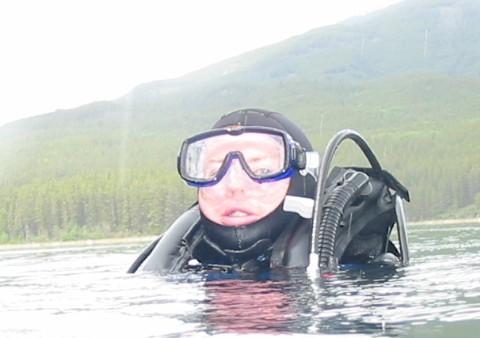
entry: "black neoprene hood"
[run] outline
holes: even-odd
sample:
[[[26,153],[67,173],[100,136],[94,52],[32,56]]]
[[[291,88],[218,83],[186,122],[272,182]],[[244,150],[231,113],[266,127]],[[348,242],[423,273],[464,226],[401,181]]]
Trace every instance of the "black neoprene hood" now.
[[[307,151],[312,151],[312,147],[309,141],[301,129],[294,124],[282,115],[278,113],[260,109],[249,108],[251,109],[246,109],[238,110],[223,116],[213,125],[213,128],[221,128],[233,125],[248,126],[256,126],[269,127],[285,131]]]
[[[260,240],[267,239],[273,242],[287,223],[295,222],[299,222],[300,216],[295,213],[283,211],[283,201],[274,211],[263,218],[254,223],[238,227],[227,227],[213,222],[209,220],[201,213],[201,215],[207,236],[221,247],[225,249],[239,250],[243,250],[253,246]],[[223,116],[214,124],[212,128],[222,128],[234,125],[245,126],[257,126],[275,128],[286,132],[307,151],[312,151],[312,146],[302,130],[282,115],[278,113],[260,109],[242,109]],[[309,175],[301,175],[297,170],[291,178],[291,182],[286,195],[310,198],[314,198],[315,180]]]

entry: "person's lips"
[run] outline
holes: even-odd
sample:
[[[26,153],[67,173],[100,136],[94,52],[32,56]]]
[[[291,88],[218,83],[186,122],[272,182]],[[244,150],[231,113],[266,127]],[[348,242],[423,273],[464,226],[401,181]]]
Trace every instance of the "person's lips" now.
[[[233,209],[225,213],[224,216],[231,217],[244,217],[249,215],[251,214],[247,211]]]
[[[223,225],[230,226],[237,226],[249,224],[254,222],[258,220],[258,216],[251,210],[247,208],[242,208],[235,207],[231,208],[228,208],[223,211],[221,219]]]

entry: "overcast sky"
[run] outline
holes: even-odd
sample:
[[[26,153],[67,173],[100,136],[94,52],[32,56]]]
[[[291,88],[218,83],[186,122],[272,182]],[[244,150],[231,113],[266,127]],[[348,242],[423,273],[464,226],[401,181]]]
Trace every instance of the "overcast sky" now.
[[[155,0],[113,1],[67,0],[14,0],[0,2],[0,126],[7,122],[29,116],[46,113],[62,108],[71,108],[97,100],[118,98],[140,83],[180,76],[194,70],[253,49],[277,42],[317,27],[336,23],[352,16],[362,15],[398,2],[400,0],[290,0]]]

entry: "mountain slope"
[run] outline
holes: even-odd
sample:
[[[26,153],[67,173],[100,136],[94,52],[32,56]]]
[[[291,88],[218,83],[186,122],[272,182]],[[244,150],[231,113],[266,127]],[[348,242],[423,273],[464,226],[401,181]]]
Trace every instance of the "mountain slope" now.
[[[306,87],[338,96],[345,85],[380,78],[403,76],[419,73],[461,77],[465,76],[478,79],[480,74],[480,27],[477,23],[480,16],[480,6],[476,0],[430,0],[424,1],[408,0],[381,11],[336,25],[319,28],[277,44],[259,49],[214,65],[174,80],[160,81],[140,85],[124,97],[114,101],[94,103],[68,111],[60,111],[32,120],[28,119],[18,122],[30,130],[37,125],[42,129],[60,125],[85,126],[100,122],[117,125],[123,119],[121,112],[128,112],[135,117],[130,123],[134,125],[138,122],[141,127],[149,126],[151,120],[157,121],[156,128],[168,128],[168,124],[180,121],[199,111],[206,112],[210,121],[214,120],[218,113],[240,107],[263,103],[261,95],[256,95],[259,89],[275,96],[277,87],[285,88],[287,96],[293,89],[293,96]],[[281,91],[278,96],[285,97]]]
[[[480,144],[477,134],[480,123],[480,25],[480,2],[472,0],[409,0],[363,17],[351,19],[337,25],[319,28],[279,43],[241,55],[173,80],[152,82],[140,85],[118,100],[90,103],[72,110],[64,110],[8,124],[0,129],[0,232],[5,240],[35,238],[54,238],[85,235],[84,229],[106,235],[137,232],[144,233],[167,224],[194,198],[194,192],[185,188],[175,174],[175,155],[182,138],[210,127],[221,114],[243,107],[259,107],[283,112],[302,127],[320,152],[332,134],[342,128],[357,129],[370,141],[383,164],[412,190],[413,201],[409,208],[412,218],[430,218],[462,209],[477,212],[476,201],[480,201]],[[339,156],[339,161],[349,163],[358,157],[348,146]],[[154,209],[158,201],[163,201],[159,211]]]

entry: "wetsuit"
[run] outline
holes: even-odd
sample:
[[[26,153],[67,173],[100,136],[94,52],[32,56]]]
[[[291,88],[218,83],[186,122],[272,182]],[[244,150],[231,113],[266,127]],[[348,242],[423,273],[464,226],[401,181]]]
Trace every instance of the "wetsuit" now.
[[[305,205],[312,205],[316,185],[315,176],[298,170],[292,177],[285,199],[272,213],[252,224],[238,227],[227,227],[213,222],[206,218],[196,205],[183,214],[160,239],[151,244],[130,268],[130,272],[134,272],[143,264],[142,268],[147,271],[178,272],[207,269],[254,271],[276,268],[304,268],[308,266],[312,228],[311,212],[305,214]],[[337,231],[337,242],[335,248],[335,254],[340,264],[373,262],[388,253],[397,258],[399,253],[388,238],[395,221],[395,215],[390,190],[391,186],[384,177],[373,177],[370,172],[370,189],[345,210],[342,221]],[[240,110],[222,117],[213,127],[220,128],[233,125],[270,127],[285,131],[306,150],[311,151],[312,146],[301,130],[280,114],[261,110]],[[335,168],[331,173],[328,182],[327,194],[332,192],[342,181],[346,170],[364,170],[358,169]]]

